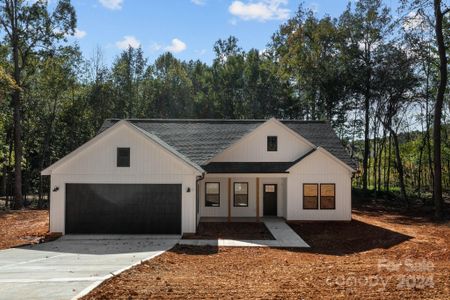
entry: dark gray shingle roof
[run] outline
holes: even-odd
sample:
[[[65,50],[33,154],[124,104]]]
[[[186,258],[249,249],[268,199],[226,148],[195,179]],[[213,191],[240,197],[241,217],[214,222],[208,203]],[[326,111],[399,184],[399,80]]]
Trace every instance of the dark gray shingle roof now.
[[[207,161],[230,146],[244,136],[265,122],[267,120],[218,120],[152,119],[129,119],[128,121],[148,132],[155,135],[194,162],[203,167]],[[307,121],[279,120],[285,125],[302,136],[316,146],[322,147],[351,167],[356,168],[354,163],[331,127],[327,122],[317,121]],[[102,125],[100,132],[110,127],[120,119],[108,119]]]

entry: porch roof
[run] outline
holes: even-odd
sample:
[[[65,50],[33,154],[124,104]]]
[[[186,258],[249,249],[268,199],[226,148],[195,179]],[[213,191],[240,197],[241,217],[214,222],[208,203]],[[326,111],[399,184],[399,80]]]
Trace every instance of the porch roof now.
[[[290,173],[286,170],[291,166],[292,166],[292,162],[212,162],[208,164],[201,167],[208,173]]]

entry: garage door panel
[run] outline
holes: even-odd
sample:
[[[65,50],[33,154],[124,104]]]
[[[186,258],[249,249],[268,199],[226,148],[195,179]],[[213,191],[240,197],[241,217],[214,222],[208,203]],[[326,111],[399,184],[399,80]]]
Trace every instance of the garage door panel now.
[[[66,233],[131,234],[181,234],[181,185],[177,184],[66,184]]]

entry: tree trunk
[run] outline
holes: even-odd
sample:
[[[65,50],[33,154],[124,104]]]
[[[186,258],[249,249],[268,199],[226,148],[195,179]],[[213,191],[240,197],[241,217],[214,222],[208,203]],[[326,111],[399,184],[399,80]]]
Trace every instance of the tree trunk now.
[[[400,152],[398,139],[397,135],[393,129],[389,128],[389,132],[390,131],[393,138],[396,160],[396,168],[398,173],[401,192],[401,197],[406,203],[409,208],[409,202],[407,197],[405,184],[404,177],[404,171],[401,157]]]
[[[423,137],[422,145],[421,146],[419,152],[418,171],[417,190],[418,198],[421,198],[421,176],[422,171],[423,155],[424,149],[426,145],[426,132]]]
[[[22,159],[22,135],[21,112],[21,91],[16,89],[12,95],[13,105],[14,143],[15,166],[14,195],[14,209],[19,209],[23,208],[22,189],[22,165],[21,167]],[[19,63],[19,56],[18,41],[17,32],[14,32],[13,35],[12,46],[13,50],[14,72],[14,78],[17,85],[20,86],[21,82],[21,73]]]
[[[45,164],[49,159],[48,155],[51,141],[53,134],[53,128],[56,117],[57,100],[59,99],[59,94],[60,93],[56,92],[55,97],[54,95],[52,110],[50,118],[44,138],[43,142],[42,153],[41,158],[39,164],[41,170],[43,169]],[[40,175],[39,182],[39,189],[38,208],[41,209],[43,208],[43,179]]]
[[[436,22],[435,27],[436,41],[438,46],[438,50],[440,62],[439,68],[440,78],[436,99],[434,115],[433,141],[434,143],[434,189],[435,217],[438,219],[443,219],[444,215],[443,207],[442,188],[442,174],[441,151],[441,127],[442,109],[444,98],[447,82],[447,61],[445,45],[443,33],[443,15],[441,9],[441,0],[434,0],[434,9]]]
[[[374,118],[374,122],[373,139],[373,191],[376,192],[377,182],[377,164],[378,160],[377,153],[377,120],[378,119]]]
[[[379,147],[378,166],[378,178],[377,192],[380,193],[381,191],[381,181],[382,167],[383,157],[383,153],[385,150],[386,136],[386,132],[384,129],[383,132],[382,142]],[[384,165],[383,169],[385,167]]]
[[[363,167],[363,174],[362,178],[363,182],[363,190],[367,192],[368,184],[368,162],[370,151],[369,129],[370,120],[369,111],[369,103],[370,103],[368,94],[367,96],[366,94],[364,107],[365,109],[365,120],[364,141],[364,146]]]
[[[391,163],[391,153],[392,137],[390,133],[389,136],[388,143],[389,141],[388,148],[388,158],[387,175],[387,180],[385,184],[385,190],[388,191],[390,190],[390,181]]]

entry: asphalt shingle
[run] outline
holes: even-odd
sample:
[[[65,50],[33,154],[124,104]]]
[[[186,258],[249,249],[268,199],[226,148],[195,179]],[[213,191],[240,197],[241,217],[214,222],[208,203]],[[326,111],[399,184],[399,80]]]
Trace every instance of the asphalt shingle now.
[[[129,119],[128,121],[148,132],[155,135],[179,152],[197,164],[203,166],[216,155],[221,152],[265,122],[265,120],[193,120],[173,119],[169,120],[161,119]],[[327,122],[315,121],[307,121],[279,120],[285,125],[302,136],[316,146],[322,147],[353,168],[356,168],[354,161],[352,160],[332,128]],[[101,127],[100,132],[110,127],[120,119],[107,119]]]

